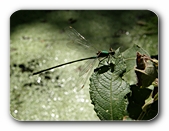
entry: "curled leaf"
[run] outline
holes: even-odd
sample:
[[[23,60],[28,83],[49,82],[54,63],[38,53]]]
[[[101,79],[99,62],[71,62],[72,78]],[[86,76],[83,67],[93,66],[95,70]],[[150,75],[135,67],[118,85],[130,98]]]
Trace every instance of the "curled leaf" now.
[[[142,56],[138,51],[137,53],[136,64],[137,66],[135,68],[135,72],[137,76],[138,83],[137,84],[138,86],[142,86],[143,88],[147,87],[152,84],[152,83],[158,76],[157,70],[156,67],[152,61],[152,59],[148,56],[143,54]]]

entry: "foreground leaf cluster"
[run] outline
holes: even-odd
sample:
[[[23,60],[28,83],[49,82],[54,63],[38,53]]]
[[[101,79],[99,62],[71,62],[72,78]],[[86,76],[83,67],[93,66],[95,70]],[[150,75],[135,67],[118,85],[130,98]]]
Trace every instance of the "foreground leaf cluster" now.
[[[90,80],[90,95],[93,106],[94,104],[94,109],[101,121],[102,120],[149,120],[153,118],[157,115],[158,111],[158,61],[150,58],[148,53],[137,45],[133,46],[121,54],[119,49],[116,50],[114,55],[107,58],[108,59],[101,60],[97,68],[94,72]]]

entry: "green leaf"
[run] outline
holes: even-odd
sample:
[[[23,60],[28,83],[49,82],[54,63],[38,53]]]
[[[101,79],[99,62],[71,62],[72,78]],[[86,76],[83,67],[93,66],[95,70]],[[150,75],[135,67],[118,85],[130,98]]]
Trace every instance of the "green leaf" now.
[[[152,90],[149,96],[145,101],[144,105],[142,106],[142,110],[145,112],[147,112],[148,108],[152,106],[151,105],[157,101],[158,101],[158,87],[154,87],[153,85],[152,85],[147,88]]]
[[[154,102],[154,98],[152,98],[152,92],[149,97],[145,100],[145,103],[142,107],[143,111],[146,112],[147,108]]]
[[[126,66],[123,58],[119,51],[119,49],[116,49],[114,57],[108,58],[111,63],[106,65],[105,63],[107,63],[107,58],[105,61],[101,61],[98,68],[96,69],[95,70],[90,80],[90,95],[94,109],[98,116],[101,120],[121,120],[128,115],[127,110],[128,101],[126,96],[130,91],[129,86],[126,81],[125,81],[121,78],[123,74],[126,70]]]

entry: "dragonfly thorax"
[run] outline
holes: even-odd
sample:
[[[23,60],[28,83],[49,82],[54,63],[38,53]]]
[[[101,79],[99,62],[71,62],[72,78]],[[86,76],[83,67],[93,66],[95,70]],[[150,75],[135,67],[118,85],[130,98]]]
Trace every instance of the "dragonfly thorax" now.
[[[98,51],[97,54],[98,57],[106,57],[110,55],[114,55],[115,53],[115,52],[111,50],[109,51]]]

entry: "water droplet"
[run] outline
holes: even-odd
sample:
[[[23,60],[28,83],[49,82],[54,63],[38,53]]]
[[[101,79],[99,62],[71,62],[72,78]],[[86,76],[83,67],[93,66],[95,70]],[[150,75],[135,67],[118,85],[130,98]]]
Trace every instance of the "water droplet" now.
[[[54,116],[57,118],[59,118],[59,115]]]
[[[87,99],[84,101],[87,103],[90,101]]]
[[[56,115],[53,113],[50,115],[53,117]]]
[[[38,77],[37,83],[40,83],[41,81],[41,77]]]
[[[58,57],[55,57],[56,62],[58,59]]]
[[[62,82],[65,82],[65,79],[62,79]]]
[[[126,34],[127,35],[131,34],[127,31]]]
[[[50,72],[54,72],[54,69],[51,69]]]
[[[61,99],[59,96],[58,98],[59,102]]]
[[[55,101],[58,99],[55,97],[52,99]]]
[[[14,113],[17,114],[18,112],[18,110],[14,110]]]
[[[85,109],[82,107],[81,106],[80,111],[83,111]]]
[[[43,60],[43,63],[46,63],[46,60]]]
[[[68,62],[68,60],[66,59],[64,59],[64,62]]]
[[[42,108],[46,108],[46,106],[44,105],[42,105]]]
[[[14,89],[17,89],[19,87],[15,86],[14,85]]]
[[[64,92],[65,95],[68,95],[68,92]]]

